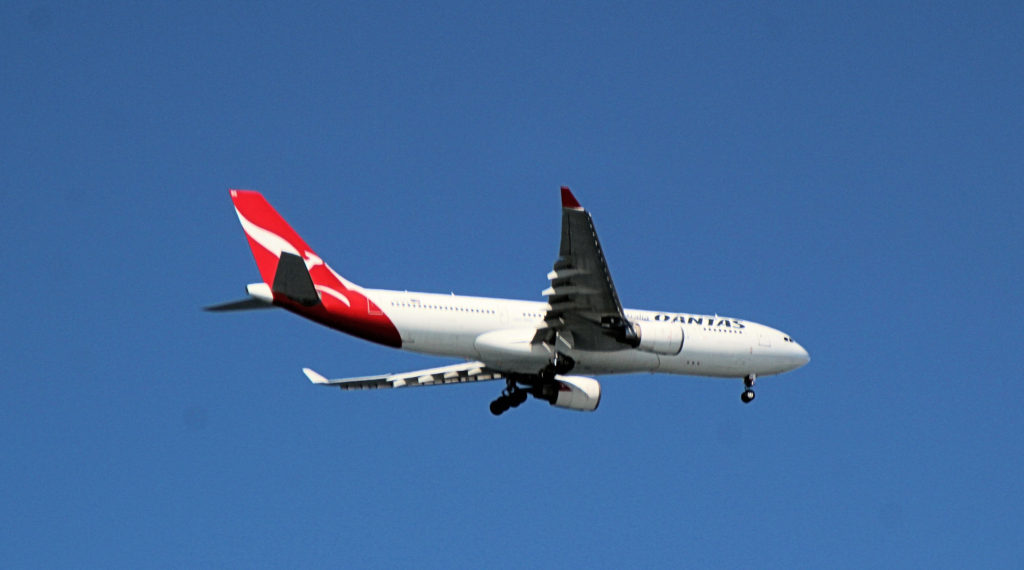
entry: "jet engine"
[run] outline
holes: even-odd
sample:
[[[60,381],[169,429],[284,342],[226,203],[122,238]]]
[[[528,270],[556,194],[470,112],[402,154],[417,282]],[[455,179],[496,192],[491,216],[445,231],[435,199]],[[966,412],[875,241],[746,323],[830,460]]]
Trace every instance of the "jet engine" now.
[[[680,353],[684,342],[684,333],[682,327],[677,323],[667,323],[647,321],[641,323],[633,322],[632,326],[640,340],[636,348],[643,351],[661,355],[673,356]]]
[[[544,368],[551,360],[554,354],[550,347],[542,343],[533,343],[533,339],[537,332],[536,328],[524,328],[520,329],[505,329],[488,332],[480,335],[476,338],[474,346],[481,360],[492,366],[503,370],[524,373],[533,373]]]
[[[540,387],[534,395],[549,402],[552,406],[579,411],[595,411],[600,403],[601,391],[599,382],[592,378],[577,376],[571,376],[555,375],[553,383],[546,384]]]

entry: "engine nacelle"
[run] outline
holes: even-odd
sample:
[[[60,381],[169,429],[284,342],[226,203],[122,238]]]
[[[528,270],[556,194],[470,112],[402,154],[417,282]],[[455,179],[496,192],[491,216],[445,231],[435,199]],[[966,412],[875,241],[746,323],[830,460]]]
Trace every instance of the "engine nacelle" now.
[[[562,408],[580,411],[595,411],[600,403],[601,389],[599,382],[592,378],[577,376],[569,376],[555,375],[555,384],[549,385],[552,393],[545,394],[545,398],[554,406]]]
[[[675,356],[681,352],[684,340],[684,333],[682,327],[677,323],[667,323],[646,321],[642,323],[632,322],[633,328],[639,338],[639,343],[636,348],[643,351],[661,355]]]
[[[489,365],[508,371],[527,373],[535,373],[543,368],[551,361],[553,353],[550,347],[542,343],[533,343],[533,339],[537,333],[536,328],[525,328],[521,329],[505,329],[488,332],[480,335],[476,338],[474,346],[480,358]]]

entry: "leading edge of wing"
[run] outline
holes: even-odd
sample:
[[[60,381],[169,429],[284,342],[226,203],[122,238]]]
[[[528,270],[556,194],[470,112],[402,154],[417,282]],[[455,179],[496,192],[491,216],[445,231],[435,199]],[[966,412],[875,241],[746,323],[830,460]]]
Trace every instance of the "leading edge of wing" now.
[[[394,388],[495,380],[503,378],[503,373],[487,367],[483,362],[475,361],[446,366],[394,374],[334,379],[329,379],[309,368],[303,368],[303,372],[313,384],[338,387],[344,390]]]

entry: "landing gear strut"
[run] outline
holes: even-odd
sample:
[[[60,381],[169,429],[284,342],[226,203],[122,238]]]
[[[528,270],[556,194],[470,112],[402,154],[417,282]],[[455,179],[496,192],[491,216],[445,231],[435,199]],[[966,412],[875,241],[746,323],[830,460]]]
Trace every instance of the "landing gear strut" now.
[[[498,416],[512,408],[517,407],[526,401],[528,396],[528,392],[518,387],[515,381],[506,378],[506,388],[499,397],[490,404],[490,410],[493,415]]]
[[[500,396],[490,404],[490,412],[497,417],[512,408],[517,407],[525,402],[529,395],[554,403],[557,393],[557,386],[554,390],[554,395],[551,394],[552,386],[555,386],[554,379],[556,375],[567,373],[575,367],[575,361],[567,355],[555,351],[547,365],[536,374],[510,374],[511,377],[506,377],[506,387]],[[519,387],[521,383],[526,387]]]
[[[755,399],[755,393],[752,389],[756,381],[756,375],[750,374],[743,378],[745,389],[741,396],[742,403],[749,403]]]
[[[567,373],[573,369],[575,365],[575,361],[570,357],[559,352],[555,352],[551,359],[550,363],[539,373],[542,378],[552,379],[555,375]]]

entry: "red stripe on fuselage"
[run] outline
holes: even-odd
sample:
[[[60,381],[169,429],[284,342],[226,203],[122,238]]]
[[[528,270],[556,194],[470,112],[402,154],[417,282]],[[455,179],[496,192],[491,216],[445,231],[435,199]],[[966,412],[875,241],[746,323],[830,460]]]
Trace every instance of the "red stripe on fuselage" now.
[[[377,309],[375,304],[358,293],[346,291],[346,295],[354,305],[351,309],[342,303],[335,301],[345,309],[341,311],[337,306],[326,303],[312,307],[303,306],[285,298],[281,299],[275,298],[275,304],[306,318],[328,327],[359,338],[387,346],[398,348],[402,346],[401,337],[396,327],[388,317]],[[355,309],[357,302],[363,306],[363,312]],[[330,295],[322,295],[324,300],[330,299]]]

